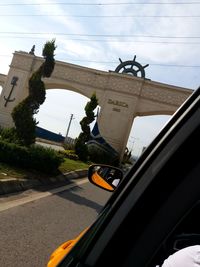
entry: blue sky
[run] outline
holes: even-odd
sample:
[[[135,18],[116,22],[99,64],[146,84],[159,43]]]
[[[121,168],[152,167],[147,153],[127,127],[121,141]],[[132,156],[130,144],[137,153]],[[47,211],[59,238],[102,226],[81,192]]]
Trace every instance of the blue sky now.
[[[12,52],[21,50],[29,52],[32,46],[36,46],[35,54],[41,56],[43,46],[46,41],[55,38],[57,47],[55,54],[56,59],[71,63],[106,71],[115,69],[119,63],[119,57],[123,60],[131,60],[136,55],[137,61],[144,65],[149,64],[146,70],[146,77],[152,80],[178,86],[195,89],[199,86],[200,54],[200,1],[179,0],[175,1],[123,0],[86,0],[65,1],[61,0],[54,1],[46,0],[9,0],[0,0],[0,73],[7,74],[12,57]],[[88,99],[73,92],[57,89],[47,91],[46,100],[37,116],[40,126],[65,135],[71,114],[75,114],[71,126],[69,136],[76,137],[80,131],[79,122],[84,115],[84,107]],[[131,131],[128,146],[135,149],[135,154],[139,153],[142,147],[147,145],[163,126],[170,116],[151,116],[142,118],[136,118]]]

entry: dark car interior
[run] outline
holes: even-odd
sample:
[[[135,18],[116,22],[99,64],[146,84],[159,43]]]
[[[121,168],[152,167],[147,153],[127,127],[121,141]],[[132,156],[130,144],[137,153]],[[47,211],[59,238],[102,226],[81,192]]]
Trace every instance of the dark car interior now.
[[[164,260],[177,251],[184,248],[189,246],[200,245],[200,215],[199,217],[200,211],[200,201],[198,201],[183,217],[174,229],[164,241],[154,258],[150,266],[154,267],[158,265],[161,266]]]

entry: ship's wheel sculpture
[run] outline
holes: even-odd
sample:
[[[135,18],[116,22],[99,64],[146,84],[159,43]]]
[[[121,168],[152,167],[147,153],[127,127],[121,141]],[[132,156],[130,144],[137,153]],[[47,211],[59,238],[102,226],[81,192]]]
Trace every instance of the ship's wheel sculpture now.
[[[136,60],[135,62],[136,57],[135,55],[133,60],[125,61],[124,62],[119,58],[120,63],[115,70],[115,72],[129,74],[134,76],[137,77],[145,78],[145,71],[144,69],[150,64],[145,64],[147,65],[143,66],[139,63]]]

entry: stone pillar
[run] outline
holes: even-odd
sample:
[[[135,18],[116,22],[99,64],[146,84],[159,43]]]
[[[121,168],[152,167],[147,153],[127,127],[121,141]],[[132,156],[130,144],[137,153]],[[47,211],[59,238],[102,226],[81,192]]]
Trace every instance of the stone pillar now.
[[[27,53],[25,52],[15,52],[13,56],[13,57],[7,77],[4,84],[0,99],[0,126],[3,127],[12,127],[14,124],[11,115],[11,113],[14,107],[24,99],[28,94],[28,81],[30,77],[30,74],[33,68],[35,56]]]
[[[113,91],[105,91],[103,103],[101,106],[101,111],[98,118],[99,129],[101,134],[106,141],[120,154],[120,159],[122,159],[127,143],[127,142],[132,126],[135,115],[136,105],[137,105],[138,97],[136,96],[128,97],[130,96],[118,93],[113,94]]]

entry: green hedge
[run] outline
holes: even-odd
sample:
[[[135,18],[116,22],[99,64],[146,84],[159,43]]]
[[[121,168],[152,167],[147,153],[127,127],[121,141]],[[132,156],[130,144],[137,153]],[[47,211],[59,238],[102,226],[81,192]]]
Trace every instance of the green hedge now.
[[[58,152],[66,158],[68,158],[74,160],[79,160],[79,158],[77,154],[76,155],[74,150],[65,150],[63,151],[61,150]]]
[[[89,145],[88,146],[88,152],[90,161],[91,161],[97,164],[106,164],[116,166],[120,165],[119,164],[119,158],[115,155],[110,152],[105,151],[101,146]]]
[[[0,128],[0,140],[5,141],[9,143],[19,143],[17,136],[16,130],[13,126],[13,128]]]
[[[51,174],[56,173],[60,164],[64,161],[63,156],[54,150],[49,148],[45,148],[41,146],[37,145],[32,146],[28,148],[11,143],[8,143],[4,141],[0,140],[0,161],[11,165],[21,167],[27,169],[32,169],[46,173]]]

